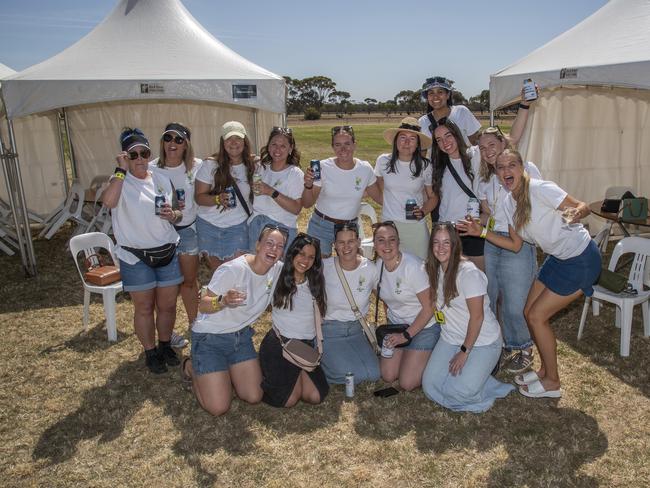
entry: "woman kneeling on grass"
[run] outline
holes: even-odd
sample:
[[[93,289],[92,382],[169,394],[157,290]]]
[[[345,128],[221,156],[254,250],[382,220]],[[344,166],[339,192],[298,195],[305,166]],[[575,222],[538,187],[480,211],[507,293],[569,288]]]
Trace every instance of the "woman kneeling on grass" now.
[[[262,398],[261,382],[262,378],[259,362],[252,341],[254,332],[251,326],[267,308],[271,301],[273,287],[283,265],[280,261],[286,240],[285,234],[276,226],[267,226],[262,229],[256,245],[256,255],[246,254],[224,264],[216,270],[199,305],[199,315],[192,328],[192,357],[183,360],[181,373],[184,384],[191,382],[193,390],[201,406],[212,415],[221,415],[228,411],[231,403],[233,386],[238,397],[249,403],[259,403]]]
[[[310,372],[303,370],[283,357],[283,350],[280,340],[298,339],[316,348],[316,314],[322,317],[326,310],[326,295],[319,241],[305,233],[299,233],[287,250],[285,261],[273,294],[272,322],[273,326],[266,335],[261,344],[259,353],[262,373],[263,402],[276,407],[292,407],[300,400],[312,404],[321,403],[330,390],[324,373],[320,366]]]
[[[441,324],[441,336],[432,353],[424,372],[422,383],[424,393],[428,398],[445,407],[455,411],[483,412],[491,408],[495,399],[505,397],[514,387],[498,382],[490,373],[499,360],[502,344],[502,338],[499,325],[491,310],[487,293],[487,277],[473,263],[461,255],[461,241],[452,224],[448,223],[433,224],[426,269],[435,299],[436,321]]]
[[[599,251],[588,232],[578,221],[590,214],[588,206],[569,195],[553,182],[531,179],[525,171],[521,156],[517,151],[506,149],[497,159],[496,172],[508,192],[504,206],[509,225],[509,236],[504,236],[481,227],[477,222],[459,221],[458,229],[467,235],[482,236],[497,246],[517,252],[522,246],[524,239],[537,244],[548,256],[530,289],[524,311],[530,331],[541,357],[541,368],[536,372],[532,371],[516,377],[515,382],[520,385],[519,392],[526,396],[559,398],[561,394],[557,362],[556,339],[549,319],[583,294],[590,296],[601,269],[601,260]]]

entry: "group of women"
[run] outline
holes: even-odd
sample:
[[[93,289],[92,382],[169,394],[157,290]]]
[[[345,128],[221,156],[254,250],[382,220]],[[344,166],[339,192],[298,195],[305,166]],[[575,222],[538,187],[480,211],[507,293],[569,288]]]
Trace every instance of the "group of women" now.
[[[379,156],[374,166],[353,156],[357,144],[352,126],[335,126],[330,134],[334,156],[320,161],[320,171],[300,169],[300,156],[291,128],[274,127],[258,159],[253,155],[245,127],[235,120],[224,124],[217,153],[203,161],[194,159],[189,128],[171,122],[162,134],[159,158],[152,161],[148,140],[138,129],[124,129],[117,168],[103,199],[111,209],[124,288],[133,296],[135,330],[145,350],[146,366],[155,374],[180,363],[171,343],[179,288],[191,326],[191,356],[181,361],[181,377],[205,410],[217,416],[229,410],[233,387],[240,400],[289,407],[301,400],[316,405],[326,397],[330,384],[342,384],[351,372],[355,382],[385,380],[409,391],[420,386],[428,398],[450,409],[482,412],[515,388],[491,376],[501,362],[507,370],[521,374],[532,366],[534,342],[540,354],[541,368],[514,377],[522,395],[558,398],[561,394],[551,317],[583,293],[589,295],[600,270],[600,255],[580,221],[589,208],[547,180],[513,148],[524,130],[529,106],[522,101],[509,138],[493,127],[480,131],[480,125],[466,107],[451,105],[452,83],[440,76],[426,80],[421,93],[430,110],[419,120],[408,117],[383,134],[393,151]],[[373,226],[374,261],[361,255],[358,214],[363,197],[369,196],[382,206],[382,221]],[[401,331],[385,335],[381,359],[367,337],[367,317],[374,292],[377,310],[381,299],[388,324],[402,324]],[[306,368],[287,358],[290,342],[299,341],[321,352],[319,366]],[[272,324],[257,353],[252,342],[254,322],[270,307]],[[198,302],[197,276],[200,254],[205,255],[214,274]],[[297,217],[303,207],[315,206],[305,234],[297,230]],[[549,256],[537,273],[536,244]],[[425,217],[432,214],[431,232]]]

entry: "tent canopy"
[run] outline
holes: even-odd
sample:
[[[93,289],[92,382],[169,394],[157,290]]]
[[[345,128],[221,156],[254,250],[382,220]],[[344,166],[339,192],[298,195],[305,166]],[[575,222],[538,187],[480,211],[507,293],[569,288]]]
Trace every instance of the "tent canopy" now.
[[[492,111],[519,99],[523,79],[532,78],[542,89],[563,85],[584,85],[614,86],[628,88],[650,89],[650,0],[610,0],[607,4],[583,21],[525,57],[490,77],[490,104]]]
[[[152,99],[193,100],[242,105],[255,109],[279,113],[285,113],[285,86],[283,78],[264,69],[240,56],[216,39],[199,24],[178,0],[121,0],[111,14],[92,31],[76,43],[58,54],[11,77],[2,84],[8,117],[13,118],[68,106],[123,100]]]
[[[16,73],[14,70],[5,65],[1,63],[0,64],[0,80],[5,78]]]

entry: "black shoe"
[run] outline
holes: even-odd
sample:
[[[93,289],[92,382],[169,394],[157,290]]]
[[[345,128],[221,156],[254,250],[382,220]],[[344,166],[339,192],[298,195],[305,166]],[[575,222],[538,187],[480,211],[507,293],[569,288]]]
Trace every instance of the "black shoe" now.
[[[167,345],[160,345],[159,343],[158,350],[158,354],[163,362],[168,366],[176,367],[180,365],[180,360],[175,352],[170,345],[166,344]]]
[[[156,349],[149,351],[145,351],[146,355],[145,363],[151,373],[156,374],[162,374],[168,371],[163,358]]]

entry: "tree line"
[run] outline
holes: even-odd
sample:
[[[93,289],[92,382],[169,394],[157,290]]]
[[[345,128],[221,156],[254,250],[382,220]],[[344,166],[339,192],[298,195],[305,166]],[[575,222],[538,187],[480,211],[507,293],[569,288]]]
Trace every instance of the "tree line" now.
[[[346,114],[365,112],[369,114],[378,113],[388,116],[393,113],[421,114],[426,111],[426,103],[421,101],[420,94],[421,89],[409,90],[402,90],[391,99],[384,101],[380,101],[373,98],[366,98],[362,101],[351,100],[350,92],[338,90],[335,81],[325,76],[314,76],[300,79],[284,76],[287,88],[287,114],[304,114],[306,119],[318,119],[323,112],[335,113],[342,118]],[[467,106],[470,110],[483,113],[489,111],[489,90],[483,90],[480,94],[473,96],[468,99],[458,90],[453,90],[453,104],[462,104]]]

